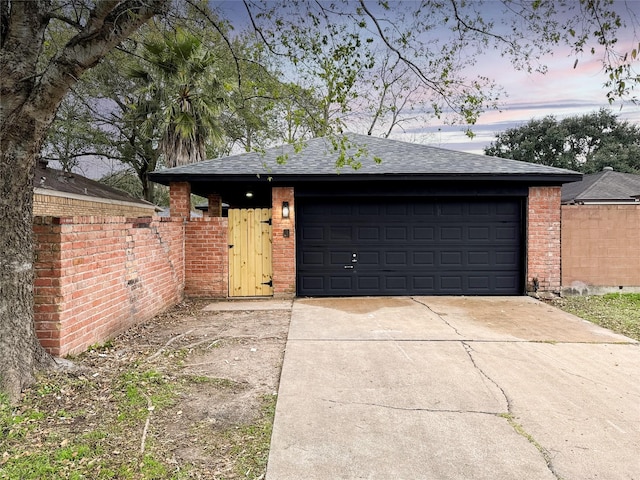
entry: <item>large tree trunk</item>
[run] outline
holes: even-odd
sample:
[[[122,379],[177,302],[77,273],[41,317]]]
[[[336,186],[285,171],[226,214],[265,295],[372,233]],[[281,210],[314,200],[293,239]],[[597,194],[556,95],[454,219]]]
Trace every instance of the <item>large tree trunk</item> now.
[[[0,261],[0,361],[2,365],[0,372],[0,388],[6,392],[13,401],[17,399],[23,387],[33,382],[33,372],[48,367],[52,364],[52,360],[44,351],[36,337],[33,319],[33,281],[34,277],[33,264],[34,259],[32,210],[33,198],[32,178],[34,167],[34,146],[38,144],[31,138],[17,138],[18,142],[12,142],[7,139],[23,132],[33,132],[34,126],[23,120],[22,124],[15,124],[3,129],[2,154],[0,164],[0,247],[2,254]]]
[[[21,390],[32,381],[36,369],[53,365],[53,360],[43,350],[36,337],[33,319],[33,258],[33,188],[32,179],[37,155],[44,137],[64,96],[85,70],[92,67],[112,49],[154,15],[166,10],[169,0],[116,0],[86,3],[91,12],[84,25],[78,26],[78,33],[48,62],[42,73],[37,70],[45,38],[44,34],[53,13],[52,0],[35,0],[15,2],[0,0],[0,69],[2,76],[0,87],[0,249],[0,386],[0,390],[7,392],[11,400],[16,401]],[[64,15],[64,9],[55,9],[55,15]]]

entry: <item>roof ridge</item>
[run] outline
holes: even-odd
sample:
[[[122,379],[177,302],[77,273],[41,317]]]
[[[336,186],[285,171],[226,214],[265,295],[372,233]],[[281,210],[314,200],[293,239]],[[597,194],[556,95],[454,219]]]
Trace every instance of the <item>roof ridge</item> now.
[[[596,186],[600,181],[603,178],[611,171],[607,170],[601,171],[590,175],[594,180],[583,190],[576,197],[576,199],[582,198],[582,197],[587,195],[590,192],[596,188]],[[583,181],[588,180],[583,177]],[[591,178],[587,179],[591,181]]]

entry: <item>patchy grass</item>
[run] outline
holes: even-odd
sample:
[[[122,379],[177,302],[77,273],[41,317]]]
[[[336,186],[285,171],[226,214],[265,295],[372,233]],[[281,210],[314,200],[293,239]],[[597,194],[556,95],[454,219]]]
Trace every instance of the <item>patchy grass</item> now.
[[[601,296],[570,296],[554,300],[553,304],[561,309],[621,334],[640,341],[640,294],[636,293],[623,294],[614,293]]]
[[[62,479],[173,480],[193,479],[212,480],[264,479],[276,400],[277,382],[283,354],[289,318],[288,312],[238,312],[213,313],[202,310],[203,303],[185,303],[145,324],[141,324],[103,344],[95,345],[73,358],[76,369],[68,372],[49,372],[24,392],[19,405],[10,405],[6,397],[0,395],[0,480]],[[278,335],[261,339],[264,331],[274,332],[275,327]],[[233,324],[233,335],[226,334]],[[253,356],[258,350],[263,356]]]
[[[230,432],[232,443],[231,453],[235,459],[236,467],[236,473],[242,478],[255,478],[266,470],[269,453],[272,429],[277,397],[274,395],[265,395],[262,400],[261,416],[252,424],[243,426]]]
[[[27,392],[19,406],[11,407],[5,397],[0,397],[0,479],[128,479],[174,479],[187,478],[179,472],[171,471],[161,458],[157,458],[150,440],[145,453],[141,451],[141,433],[147,417],[153,411],[171,406],[175,398],[175,387],[154,370],[140,372],[133,369],[116,376],[108,382],[108,388],[101,388],[101,384],[84,377],[57,375],[41,378],[39,383]]]

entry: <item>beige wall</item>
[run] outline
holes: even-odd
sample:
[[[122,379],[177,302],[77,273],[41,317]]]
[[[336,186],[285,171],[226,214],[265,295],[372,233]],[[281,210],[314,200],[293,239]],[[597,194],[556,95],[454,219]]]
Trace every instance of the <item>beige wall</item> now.
[[[572,293],[598,292],[590,287],[614,287],[617,291],[621,285],[623,291],[629,288],[634,289],[640,286],[640,205],[562,205],[562,282],[563,290]]]
[[[133,218],[144,216],[152,216],[156,213],[153,206],[147,207],[143,205],[138,205],[133,202],[124,202],[104,200],[97,199],[93,200],[89,197],[83,197],[76,195],[65,196],[40,193],[34,193],[33,216],[40,216],[68,217],[79,216],[120,216]]]

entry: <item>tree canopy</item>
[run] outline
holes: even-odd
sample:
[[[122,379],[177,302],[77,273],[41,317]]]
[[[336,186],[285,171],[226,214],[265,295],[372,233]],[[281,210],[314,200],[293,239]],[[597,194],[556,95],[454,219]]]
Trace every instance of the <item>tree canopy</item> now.
[[[553,116],[548,116],[541,119],[533,119],[524,125],[509,129],[497,135],[495,141],[485,148],[485,154],[505,158],[569,169],[586,173],[593,173],[609,166],[620,172],[633,173],[640,173],[640,127],[618,119],[616,115],[605,109],[601,109],[597,112],[558,120]]]

